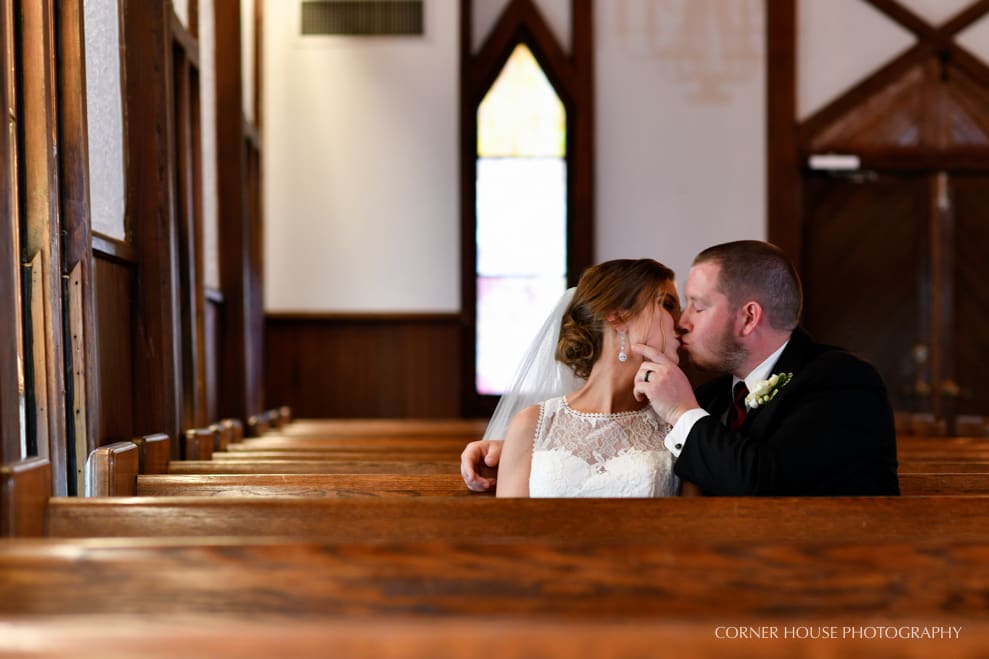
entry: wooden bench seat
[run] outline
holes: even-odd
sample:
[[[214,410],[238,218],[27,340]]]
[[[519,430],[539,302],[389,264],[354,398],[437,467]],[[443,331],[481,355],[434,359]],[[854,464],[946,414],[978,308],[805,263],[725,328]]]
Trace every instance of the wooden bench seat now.
[[[421,617],[390,615],[294,619],[286,616],[210,616],[121,614],[110,616],[21,616],[14,622],[0,623],[0,651],[33,659],[53,657],[141,657],[145,659],[196,657],[251,659],[290,657],[297,659],[321,659],[330,655],[355,659],[436,659],[476,659],[480,648],[506,658],[643,657],[669,656],[684,659],[735,657],[790,659],[797,657],[856,659],[926,659],[949,656],[955,659],[983,658],[989,642],[989,623],[983,618],[953,614],[940,615],[935,622],[924,616],[886,616],[864,619],[847,614],[842,616],[788,616],[784,624],[779,618],[750,616],[742,620],[726,621],[722,618],[687,619],[679,617],[627,621],[508,616],[493,618],[455,616],[431,617],[426,625]],[[863,638],[854,632],[892,625],[909,633],[913,628],[950,627],[962,629],[957,639]],[[837,627],[838,639],[797,638],[795,634]],[[765,633],[766,638],[722,638],[727,633]],[[768,637],[774,630],[778,638]]]
[[[492,618],[455,616],[431,617],[426,625],[421,617],[391,615],[342,617],[334,616],[295,618],[283,616],[210,616],[117,614],[110,616],[20,616],[13,622],[0,622],[0,653],[32,657],[140,657],[144,659],[174,659],[178,657],[206,657],[222,659],[269,659],[273,657],[320,659],[331,655],[353,659],[476,659],[480,648],[499,657],[517,658],[573,659],[577,657],[675,657],[682,659],[733,657],[788,659],[799,657],[858,659],[926,659],[949,656],[955,659],[983,658],[989,642],[989,623],[983,618],[952,614],[939,615],[935,622],[928,617],[883,616],[865,619],[849,614],[838,616],[788,616],[784,624],[779,618],[750,616],[742,620],[726,621],[722,618],[687,619],[673,616],[646,620],[581,620],[511,616]],[[865,638],[855,636],[855,631],[893,625],[909,633],[912,628],[950,627],[962,629],[957,639]],[[796,638],[796,634],[837,627],[838,639]],[[722,638],[727,633],[766,633],[766,638]]]
[[[565,616],[592,619],[641,619],[662,616],[720,616],[727,624],[737,616],[773,616],[781,620],[802,615],[910,616],[956,614],[962,606],[970,616],[989,614],[989,543],[953,541],[875,542],[744,542],[590,543],[528,540],[510,543],[458,542],[422,542],[370,543],[211,538],[203,541],[134,539],[65,541],[15,539],[0,545],[0,615],[23,615],[99,613],[343,615],[370,614]]]
[[[346,461],[417,461],[421,462],[444,461],[460,465],[460,453],[447,450],[380,450],[373,447],[365,450],[356,449],[335,451],[331,450],[254,450],[214,453],[210,459],[217,461],[251,460],[255,461],[268,460],[279,460]]]
[[[929,495],[975,495],[979,496],[989,494],[989,473],[899,473],[899,481],[901,494],[906,496]]]
[[[174,461],[169,464],[169,473],[174,474],[244,473],[319,474],[323,473],[338,474],[459,474],[459,461],[445,460],[380,460],[372,461],[364,459],[352,460],[258,460],[243,459],[239,460],[210,460]]]
[[[211,497],[113,497],[98,499],[56,497],[48,500],[46,534],[57,537],[123,536],[309,536],[336,540],[399,541],[468,541],[480,538],[502,541],[553,539],[586,542],[698,542],[725,539],[742,542],[802,540],[828,538],[836,541],[874,539],[905,541],[939,538],[989,541],[989,498],[964,496],[817,498],[723,498],[500,500],[480,496],[367,498]]]
[[[264,450],[327,451],[379,450],[386,451],[391,450],[396,451],[435,450],[451,451],[459,455],[469,440],[458,437],[391,437],[379,436],[335,438],[266,436],[259,438],[249,438],[238,444],[229,446],[228,452]]]
[[[465,486],[459,474],[260,474],[205,474],[201,475],[142,475],[137,477],[136,496],[308,496],[321,497],[340,496],[344,497],[367,496],[458,496],[472,494]],[[989,474],[945,473],[900,474],[901,493],[906,496],[927,495],[989,495]]]
[[[350,497],[421,496],[470,496],[474,494],[466,488],[459,474],[419,474],[413,475],[379,474],[206,474],[202,475],[157,475],[137,476],[136,496],[267,496]]]
[[[477,439],[481,438],[487,426],[487,419],[298,419],[277,430],[276,435],[288,436],[343,437],[391,436],[427,437],[452,436]]]
[[[915,473],[960,473],[989,474],[989,461],[956,460],[936,460],[900,461],[897,473],[901,475]]]

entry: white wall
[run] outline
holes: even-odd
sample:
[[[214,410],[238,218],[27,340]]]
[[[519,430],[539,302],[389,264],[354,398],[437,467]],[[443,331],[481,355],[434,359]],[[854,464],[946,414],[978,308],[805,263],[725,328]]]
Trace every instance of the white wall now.
[[[215,17],[213,0],[199,0],[200,101],[201,121],[202,176],[201,184],[204,269],[203,278],[205,286],[220,289],[218,231],[218,188],[217,173],[215,67]]]
[[[265,249],[265,302],[268,310],[399,311],[455,311],[459,309],[459,223],[458,112],[459,4],[445,0],[426,0],[424,38],[300,37],[299,1],[268,0],[264,6],[264,124],[263,128]]]
[[[694,255],[704,247],[729,240],[766,237],[766,174],[764,4],[757,0],[734,0],[730,3],[675,2],[658,5],[648,0],[615,0],[595,3],[596,75],[596,261],[628,257],[653,257],[674,269],[682,286]]]
[[[458,30],[457,2],[426,0],[426,39],[299,37],[299,1],[267,0],[264,9],[265,300],[268,311],[455,311],[459,309]],[[597,130],[597,216],[596,259],[650,256],[669,264],[683,278],[696,251],[717,241],[766,236],[764,14],[761,0],[735,0],[730,3],[673,2],[657,5],[649,0],[610,0],[595,2]],[[664,11],[653,24],[643,18],[650,6]]]
[[[254,100],[255,34],[255,0],[240,0],[241,10],[241,60],[242,82],[242,103],[244,115],[249,122],[255,122]],[[282,0],[276,4],[280,6],[289,5],[290,1]]]

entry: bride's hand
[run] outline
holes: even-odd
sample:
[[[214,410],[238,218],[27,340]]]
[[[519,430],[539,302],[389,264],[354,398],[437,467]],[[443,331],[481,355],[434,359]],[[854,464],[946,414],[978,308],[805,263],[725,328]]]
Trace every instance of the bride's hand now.
[[[681,369],[661,351],[644,344],[635,344],[631,346],[632,352],[641,355],[644,360],[636,376],[633,391],[637,401],[648,400],[656,413],[668,423],[673,426],[684,412],[699,407],[688,379]]]
[[[491,490],[496,485],[495,470],[499,462],[503,444],[503,440],[478,440],[468,444],[461,455],[461,473],[467,487],[473,491],[482,492]],[[481,475],[483,473],[488,476]]]

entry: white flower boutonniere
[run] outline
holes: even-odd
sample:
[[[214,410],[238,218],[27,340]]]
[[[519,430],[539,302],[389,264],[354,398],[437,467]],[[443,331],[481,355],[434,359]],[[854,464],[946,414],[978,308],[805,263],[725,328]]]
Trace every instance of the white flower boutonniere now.
[[[745,397],[745,404],[748,409],[754,409],[766,404],[774,398],[782,387],[786,386],[793,377],[793,373],[779,373],[771,376],[768,380],[764,380],[757,382],[753,390]]]

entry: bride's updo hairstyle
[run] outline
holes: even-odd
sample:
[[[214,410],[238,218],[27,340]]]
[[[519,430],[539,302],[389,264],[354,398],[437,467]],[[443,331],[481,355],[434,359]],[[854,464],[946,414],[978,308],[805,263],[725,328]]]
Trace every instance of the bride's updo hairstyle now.
[[[578,283],[572,300],[563,315],[555,359],[571,368],[577,377],[587,378],[601,351],[603,333],[606,326],[608,315],[616,311],[623,318],[628,318],[641,311],[646,304],[654,299],[660,287],[675,278],[673,271],[657,261],[650,259],[620,259],[601,263],[585,270]]]

